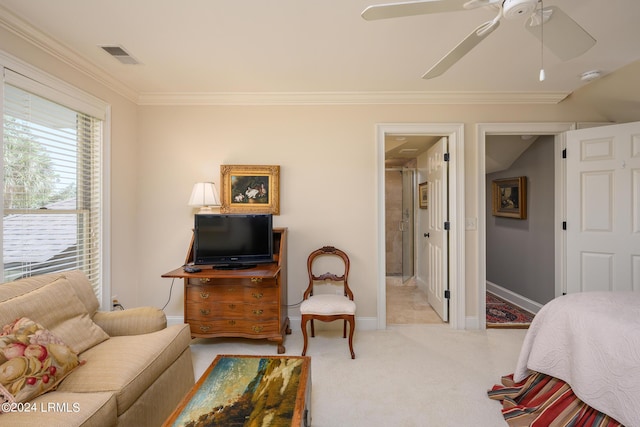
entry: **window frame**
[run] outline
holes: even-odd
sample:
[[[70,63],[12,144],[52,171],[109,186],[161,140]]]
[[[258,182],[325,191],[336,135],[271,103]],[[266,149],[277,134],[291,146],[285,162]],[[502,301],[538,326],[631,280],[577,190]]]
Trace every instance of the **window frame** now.
[[[99,165],[101,178],[100,185],[101,208],[99,213],[101,226],[99,247],[100,265],[99,269],[100,283],[98,299],[102,310],[111,310],[111,267],[110,250],[111,246],[110,229],[110,180],[111,108],[109,104],[102,100],[5,52],[0,49],[0,72],[3,80],[0,86],[0,116],[4,118],[4,87],[6,83],[19,87],[34,94],[51,100],[66,107],[102,120],[102,142]],[[0,140],[4,141],[4,126],[0,126]],[[3,244],[3,235],[0,231],[0,248]],[[4,168],[2,156],[0,156],[0,165]]]

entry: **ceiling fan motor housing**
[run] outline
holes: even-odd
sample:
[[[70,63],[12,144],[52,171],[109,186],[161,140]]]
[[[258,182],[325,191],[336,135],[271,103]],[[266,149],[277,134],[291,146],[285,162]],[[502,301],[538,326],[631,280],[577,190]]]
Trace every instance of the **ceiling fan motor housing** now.
[[[518,18],[524,16],[529,16],[535,12],[537,6],[538,0],[505,0],[503,4],[503,16],[507,19],[511,19]]]

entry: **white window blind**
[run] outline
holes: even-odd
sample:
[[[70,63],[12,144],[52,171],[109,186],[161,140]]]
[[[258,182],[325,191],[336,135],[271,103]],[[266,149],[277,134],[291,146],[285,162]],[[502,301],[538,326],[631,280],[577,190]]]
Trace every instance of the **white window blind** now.
[[[3,88],[3,205],[2,227],[3,281],[39,274],[80,269],[87,274],[100,301],[102,264],[101,243],[102,236],[101,153],[103,120],[52,101],[32,92],[38,88],[38,84],[28,79],[6,79]]]

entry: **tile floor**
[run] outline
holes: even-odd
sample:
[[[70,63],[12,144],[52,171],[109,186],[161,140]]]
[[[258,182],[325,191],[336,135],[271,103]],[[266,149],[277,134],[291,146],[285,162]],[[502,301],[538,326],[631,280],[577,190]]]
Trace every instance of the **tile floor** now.
[[[441,319],[427,302],[427,296],[421,289],[417,287],[413,278],[403,285],[401,277],[395,276],[388,276],[386,282],[387,322],[387,324],[443,324]]]

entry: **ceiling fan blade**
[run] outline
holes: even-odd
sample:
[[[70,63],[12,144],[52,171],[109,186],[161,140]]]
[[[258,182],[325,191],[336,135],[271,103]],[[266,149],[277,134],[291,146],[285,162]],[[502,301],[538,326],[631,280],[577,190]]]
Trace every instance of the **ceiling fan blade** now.
[[[408,16],[465,10],[464,5],[470,0],[422,0],[418,1],[372,5],[367,7],[360,15],[366,20],[372,20],[394,18]]]
[[[544,8],[543,16],[549,15],[548,20],[544,21],[543,26],[539,25],[540,19],[540,11],[536,12],[526,24],[526,29],[539,40],[542,39],[544,45],[561,60],[565,61],[580,56],[596,44],[596,40],[575,21],[559,8],[555,6]]]
[[[483,24],[477,28],[447,54],[421,77],[424,79],[430,79],[438,76],[442,74],[480,43],[481,41],[498,28],[500,22],[498,19],[494,19]]]

